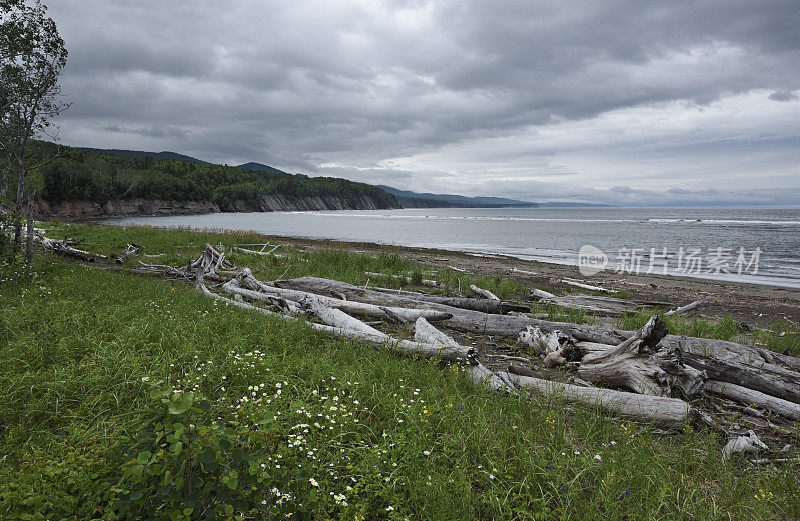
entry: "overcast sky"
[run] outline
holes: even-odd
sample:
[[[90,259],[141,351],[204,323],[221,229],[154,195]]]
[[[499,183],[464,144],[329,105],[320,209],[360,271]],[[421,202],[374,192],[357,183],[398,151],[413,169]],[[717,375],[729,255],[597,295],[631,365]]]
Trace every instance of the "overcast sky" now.
[[[218,163],[262,162],[292,172],[334,176],[418,191],[503,196],[535,201],[562,200],[633,204],[699,203],[800,204],[800,4],[797,0],[621,1],[367,1],[45,0],[71,53],[61,84],[72,106],[60,119],[60,141],[69,145],[177,152]]]

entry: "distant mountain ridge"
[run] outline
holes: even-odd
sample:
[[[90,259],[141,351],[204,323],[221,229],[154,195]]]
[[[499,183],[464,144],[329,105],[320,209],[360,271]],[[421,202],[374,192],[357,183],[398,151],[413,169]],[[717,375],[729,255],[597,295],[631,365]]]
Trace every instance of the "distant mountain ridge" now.
[[[539,207],[538,203],[498,197],[485,196],[471,197],[449,194],[420,193],[398,189],[385,185],[375,185],[378,187],[396,196],[403,207],[409,208],[418,207],[428,208],[443,207],[461,207],[468,208],[487,207],[492,208],[515,207]]]
[[[189,162],[197,164],[211,164],[211,163],[186,155],[169,151],[154,152],[120,149],[105,149],[86,147],[74,147],[80,149],[102,154],[117,155],[131,157],[149,157],[157,159],[165,159]],[[247,170],[277,174],[289,174],[286,172],[265,164],[254,162],[249,162],[235,167]]]
[[[251,163],[239,167],[215,164],[172,152],[149,152],[128,150],[62,146],[42,141],[34,141],[32,151],[37,158],[57,157],[40,168],[43,185],[36,203],[36,216],[50,218],[77,219],[131,215],[165,215],[219,212],[247,212],[393,209],[400,207],[396,197],[372,185],[331,177],[312,177],[290,174],[266,165]]]
[[[237,168],[254,171],[265,172],[275,174],[289,174],[286,172],[278,169],[271,166],[255,162],[249,162],[244,164],[238,165]]]
[[[178,153],[168,151],[156,152],[140,151],[120,149],[105,149],[86,147],[74,147],[78,149],[103,154],[131,157],[148,157],[158,159],[165,159],[179,161],[184,161],[197,164],[211,164],[205,161]]]
[[[610,205],[592,203],[554,202],[539,203],[500,197],[486,196],[469,197],[451,194],[421,193],[398,189],[385,185],[372,185],[395,196],[400,206],[406,208],[506,208],[516,207],[531,208],[539,207],[550,208],[609,207]],[[135,158],[148,158],[187,162],[199,165],[211,165],[211,163],[189,156],[171,151],[153,152],[118,149],[105,149],[86,147],[75,147],[79,149],[100,154],[123,156]],[[291,174],[269,165],[256,162],[249,162],[233,167],[243,170],[276,175],[291,176],[299,178],[309,178],[303,174]]]

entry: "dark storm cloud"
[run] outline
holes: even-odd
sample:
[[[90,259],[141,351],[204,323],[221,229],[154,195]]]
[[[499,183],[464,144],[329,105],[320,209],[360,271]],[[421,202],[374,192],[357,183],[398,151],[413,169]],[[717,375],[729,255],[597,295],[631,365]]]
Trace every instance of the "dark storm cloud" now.
[[[795,112],[800,88],[800,6],[795,0],[762,2],[719,0],[655,3],[637,0],[602,2],[486,2],[477,0],[369,2],[269,2],[245,0],[223,3],[193,1],[51,0],[50,9],[68,45],[71,57],[63,79],[65,93],[75,102],[60,122],[65,143],[123,148],[170,149],[218,162],[259,161],[314,174],[333,169],[351,177],[425,191],[440,181],[457,179],[464,193],[484,187],[482,181],[503,171],[516,182],[563,175],[622,197],[623,192],[607,189],[620,183],[609,162],[602,168],[574,155],[602,147],[643,160],[656,149],[708,143],[707,155],[693,156],[673,172],[689,172],[689,161],[705,166],[695,179],[724,177],[727,167],[713,144],[724,140],[778,158],[762,167],[778,176],[798,157],[789,144],[800,132],[797,123],[767,126],[766,117],[736,115],[753,105],[749,93],[758,92],[762,101]],[[637,182],[654,185],[665,182],[663,173],[644,175]],[[741,125],[732,132],[729,120]]]

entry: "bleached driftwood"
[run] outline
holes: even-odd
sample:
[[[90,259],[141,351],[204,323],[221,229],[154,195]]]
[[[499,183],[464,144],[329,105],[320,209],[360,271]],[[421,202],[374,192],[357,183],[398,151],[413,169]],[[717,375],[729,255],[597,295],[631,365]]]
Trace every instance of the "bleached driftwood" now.
[[[434,358],[453,363],[470,364],[474,357],[474,350],[470,348],[440,348],[426,344],[393,338],[353,318],[341,311],[324,307],[310,299],[304,303],[308,309],[326,323],[322,324],[307,322],[310,328],[325,332],[334,336],[341,336],[359,341],[394,350],[407,355]],[[247,303],[227,298],[212,292],[203,283],[204,278],[201,274],[198,278],[198,287],[205,295],[227,304],[257,312],[268,316],[285,319],[292,319],[289,315],[278,313]],[[356,325],[353,321],[361,323]]]
[[[704,376],[700,371],[684,366],[679,355],[666,350],[656,354],[656,347],[667,334],[666,327],[655,314],[640,330],[619,345],[604,352],[584,355],[578,370],[579,376],[595,385],[614,388],[625,388],[639,393],[660,396],[669,396],[675,383],[679,383],[688,395],[693,395],[702,388]]]
[[[685,314],[689,314],[697,311],[701,308],[709,304],[709,300],[698,300],[689,304],[666,312],[664,316],[671,316]]]
[[[69,242],[66,237],[62,240],[55,240],[40,236],[34,240],[41,243],[45,250],[52,251],[55,255],[64,256],[75,258],[87,262],[94,262],[99,259],[102,260],[108,260],[108,256],[100,254],[93,253],[75,248]]]
[[[370,277],[381,278],[389,278],[400,279],[404,281],[408,284],[412,284],[414,279],[410,276],[390,274],[383,274],[372,272],[364,272],[364,274]],[[437,287],[440,285],[437,281],[428,279],[422,279],[419,282],[422,286]]]
[[[538,275],[538,272],[523,270],[516,268],[510,268],[509,271],[513,273],[519,273],[525,275]]]
[[[800,405],[756,391],[734,384],[712,380],[707,380],[704,385],[705,390],[745,405],[753,405],[767,410],[784,417],[794,420],[800,420]]]
[[[339,310],[324,306],[314,299],[306,299],[300,303],[327,325],[333,328],[338,333],[359,340],[369,341],[373,343],[382,342],[396,350],[411,355],[417,355],[427,358],[437,358],[445,361],[459,363],[470,363],[474,355],[474,350],[460,346],[456,347],[448,346],[436,346],[429,344],[395,339],[371,327]]]
[[[531,288],[531,298],[538,299],[543,299],[548,300],[557,298],[555,295],[546,291],[535,288]]]
[[[398,316],[405,321],[413,322],[420,317],[424,317],[432,321],[439,321],[451,318],[451,314],[435,310],[415,309],[386,306],[380,306],[318,295],[306,292],[269,286],[255,279],[247,269],[224,286],[227,291],[239,294],[246,297],[259,300],[264,300],[261,295],[267,294],[278,295],[290,300],[298,302],[305,298],[314,297],[323,305],[344,311],[348,313],[384,319],[391,319]]]
[[[551,397],[560,397],[566,401],[589,406],[597,406],[604,410],[643,421],[648,421],[675,426],[681,424],[698,416],[697,412],[687,403],[681,399],[640,394],[606,389],[578,386],[508,373],[498,373],[498,376],[504,375],[518,387],[527,388],[536,393]]]
[[[667,335],[660,344],[663,349],[682,350],[684,364],[708,373],[709,378],[737,384],[800,404],[800,372],[794,370],[800,368],[800,359],[772,352],[766,357],[759,348],[727,341]],[[572,336],[575,340],[617,345],[631,336],[636,332],[605,328],[597,326],[565,323],[517,316],[483,313],[415,299],[413,295],[396,295],[376,292],[337,281],[310,277],[281,281],[280,286],[304,290],[319,294],[328,294],[332,291],[341,292],[351,299],[375,304],[434,309],[452,313],[453,317],[446,322],[449,327],[466,332],[516,338],[518,334],[529,326],[536,326],[550,330],[559,329]]]
[[[530,312],[530,306],[522,305],[504,301],[485,298],[445,297],[432,296],[416,294],[413,298],[420,301],[441,304],[458,308],[492,314],[501,314],[513,312],[517,312],[526,313]]]
[[[496,301],[500,301],[500,298],[488,290],[484,289],[472,284],[470,286],[470,290],[488,299]]]
[[[456,349],[465,349],[457,341],[439,330],[433,326],[423,318],[421,317],[415,322],[415,341]],[[509,382],[505,381],[490,371],[484,366],[475,360],[473,364],[465,366],[464,370],[469,378],[476,383],[485,384],[494,389],[504,391],[515,392],[514,387]]]
[[[517,340],[521,343],[537,350],[537,352],[543,356],[543,365],[546,367],[555,367],[565,364],[568,360],[575,361],[575,352],[569,351],[574,347],[569,336],[559,330],[547,331],[537,327],[528,327],[527,329],[519,333]]]
[[[122,254],[114,261],[118,264],[122,264],[129,258],[135,255],[138,255],[142,249],[142,245],[132,244],[127,244]]]
[[[268,251],[263,251],[271,244],[266,243],[262,249],[258,251],[242,247],[245,246],[250,246],[248,245],[236,245],[231,248],[235,250],[243,253],[259,255],[265,256],[272,255],[275,250],[281,246],[280,244],[274,246]]]
[[[562,279],[562,282],[568,285],[592,291],[598,291],[612,293],[617,293],[617,290],[605,288],[598,286],[590,285],[569,279]]]

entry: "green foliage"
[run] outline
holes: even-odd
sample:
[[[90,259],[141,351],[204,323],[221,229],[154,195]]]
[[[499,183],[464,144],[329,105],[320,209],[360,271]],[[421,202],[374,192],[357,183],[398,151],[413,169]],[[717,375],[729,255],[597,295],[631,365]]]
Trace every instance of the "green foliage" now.
[[[18,208],[24,203],[19,196],[30,197],[34,190],[39,190],[39,179],[31,179],[31,175],[42,158],[33,158],[29,145],[29,140],[46,132],[53,124],[54,118],[69,106],[60,97],[59,76],[66,63],[68,53],[54,21],[46,15],[46,8],[39,0],[30,4],[24,1],[7,1],[0,3],[0,94],[0,149],[13,168],[2,167],[0,175],[7,177],[1,181],[2,186],[16,185],[20,188],[15,201]]]
[[[138,198],[185,201],[212,201],[224,210],[233,209],[235,204],[244,204],[258,210],[261,198],[272,195],[293,199],[303,197],[334,197],[350,208],[360,207],[362,198],[369,197],[381,208],[395,207],[397,202],[394,196],[374,186],[335,178],[307,177],[282,173],[245,170],[235,167],[170,159],[107,154],[92,150],[67,147],[60,147],[59,158],[41,168],[44,187],[43,198],[50,204],[71,200],[86,200],[103,204],[111,199]],[[37,142],[35,152],[40,157],[49,157],[57,152],[52,143]]]
[[[37,283],[14,289],[0,283],[0,497],[0,520],[113,519],[120,515],[104,497],[114,487],[121,502],[137,464],[143,466],[141,492],[149,491],[156,512],[166,462],[183,459],[188,467],[202,463],[202,447],[232,445],[215,459],[220,468],[237,470],[236,495],[247,479],[262,491],[262,499],[277,498],[269,483],[292,483],[280,492],[296,495],[317,519],[594,519],[600,512],[605,519],[796,519],[800,514],[798,462],[744,468],[737,461],[722,465],[721,448],[725,441],[717,432],[690,428],[669,435],[589,408],[570,406],[555,398],[505,396],[475,388],[458,370],[325,335],[294,321],[274,320],[205,298],[188,285],[94,269],[50,255],[34,260]],[[334,275],[363,285],[365,271],[392,273],[431,272],[388,251],[376,256],[334,250],[304,251],[281,247],[282,259],[236,253],[237,264],[252,266],[260,278],[278,277],[292,263],[293,275]],[[206,244],[264,242],[259,235],[73,225],[61,227],[45,224],[53,236],[86,237],[85,248],[98,251],[130,242],[144,244],[148,253],[166,253],[158,261],[174,265],[194,256]],[[238,447],[269,475],[243,476],[232,452]],[[148,379],[167,382],[181,394],[158,392],[150,399]],[[218,470],[207,479],[230,489],[230,473]],[[439,280],[450,274],[469,286],[466,275],[441,269],[430,277]],[[196,440],[204,426],[215,443]],[[182,444],[176,457],[169,449],[178,440]],[[275,510],[254,519],[281,517]],[[476,284],[496,292],[490,280]],[[166,504],[177,504],[171,490]]]
[[[174,390],[167,386],[155,386],[150,395],[158,403],[145,411],[143,428],[130,440],[126,440],[125,459],[120,467],[121,477],[107,495],[112,509],[123,518],[174,521],[205,519],[237,519],[292,514],[295,519],[307,519],[306,509],[313,508],[315,494],[303,494],[289,474],[261,464],[275,451],[277,444],[268,442],[268,432],[251,430],[238,421],[224,426],[215,419],[219,411],[213,411],[211,402],[198,393]],[[280,490],[281,494],[269,493],[268,490]],[[305,502],[300,500],[304,495],[308,496]]]
[[[660,313],[660,317],[665,323],[670,334],[683,335],[702,338],[710,338],[728,341],[732,341],[740,331],[736,320],[731,317],[727,316],[719,320],[711,320],[702,318],[678,316],[667,317]],[[643,326],[657,310],[642,310],[635,313],[626,313],[616,319],[616,327],[627,330],[637,330]]]

